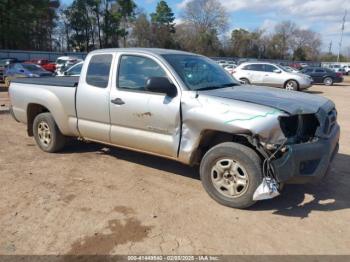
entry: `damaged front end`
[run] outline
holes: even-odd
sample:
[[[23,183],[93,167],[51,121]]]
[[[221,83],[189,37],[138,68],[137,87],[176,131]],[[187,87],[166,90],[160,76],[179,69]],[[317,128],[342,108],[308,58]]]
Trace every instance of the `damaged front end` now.
[[[286,138],[283,145],[273,145],[266,143],[262,143],[263,150],[266,154],[267,163],[265,169],[267,170],[264,176],[268,177],[271,175],[279,183],[306,183],[321,179],[327,172],[330,164],[339,149],[339,144],[340,128],[337,122],[337,112],[332,103],[328,103],[321,107],[317,113],[312,114],[308,113],[306,114],[300,113],[287,116],[279,116],[281,130]]]

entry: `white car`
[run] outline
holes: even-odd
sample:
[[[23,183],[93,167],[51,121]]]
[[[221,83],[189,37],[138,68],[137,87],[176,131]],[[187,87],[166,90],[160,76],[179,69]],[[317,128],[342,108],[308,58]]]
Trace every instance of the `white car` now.
[[[344,70],[346,75],[349,75],[350,73],[350,65],[347,65],[343,66],[343,68]]]
[[[296,91],[308,88],[312,85],[313,80],[310,76],[299,73],[293,73],[288,71],[281,66],[276,64],[261,62],[246,62],[248,63],[243,63],[236,68],[233,74],[235,78],[244,84],[249,84],[266,86],[284,88],[287,90],[292,90]]]
[[[341,65],[334,64],[336,65],[330,65],[329,68],[330,69],[337,73],[340,73],[344,75],[346,74],[346,72],[345,68],[340,66]]]
[[[220,66],[224,67],[228,65],[229,65],[227,61],[223,60],[221,60],[217,62]]]
[[[224,69],[230,73],[232,75],[234,73],[234,69],[238,66],[234,64],[231,64],[224,67]]]
[[[67,56],[60,56],[62,57],[58,57],[55,63],[56,63],[56,74],[58,75],[62,75],[63,71],[72,65],[76,64],[77,63],[82,61],[83,60],[75,57]]]
[[[77,63],[72,66],[65,71],[64,72],[60,72],[56,75],[59,76],[80,76],[82,68],[84,62],[83,61],[78,63]]]

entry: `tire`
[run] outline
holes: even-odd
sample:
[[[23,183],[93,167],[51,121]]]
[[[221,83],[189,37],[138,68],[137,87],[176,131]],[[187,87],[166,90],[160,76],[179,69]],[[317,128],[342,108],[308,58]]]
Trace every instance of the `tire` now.
[[[235,208],[246,208],[254,204],[253,195],[256,189],[262,181],[261,160],[255,151],[250,148],[240,144],[230,142],[226,142],[217,145],[209,150],[204,156],[200,165],[200,176],[203,186],[209,195],[209,196],[222,205]],[[225,174],[220,174],[218,167],[224,166],[229,167],[231,161],[231,171],[234,169],[233,173],[227,174],[227,168],[226,171],[226,178],[224,178]],[[231,187],[235,188],[234,193],[230,192]],[[242,185],[242,180],[245,180],[245,185]],[[223,181],[229,178],[229,182]]]
[[[60,151],[64,146],[66,141],[66,137],[61,133],[51,113],[41,113],[35,117],[33,125],[33,132],[35,140],[40,149],[41,149],[45,152],[54,153]]]
[[[333,84],[333,79],[330,77],[326,77],[323,81],[323,83],[327,86],[332,86]]]
[[[247,78],[244,78],[240,79],[240,82],[244,85],[249,85],[250,83],[250,82]]]
[[[285,89],[291,91],[298,91],[299,89],[299,85],[297,81],[293,80],[288,80],[285,85]]]

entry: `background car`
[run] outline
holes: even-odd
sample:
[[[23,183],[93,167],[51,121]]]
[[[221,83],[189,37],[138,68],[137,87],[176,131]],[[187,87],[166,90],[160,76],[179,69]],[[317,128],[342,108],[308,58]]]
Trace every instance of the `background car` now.
[[[39,65],[46,70],[51,72],[54,73],[56,69],[56,64],[46,59],[33,59],[25,62],[26,63],[31,63]]]
[[[350,65],[347,65],[343,66],[343,68],[345,72],[346,75],[349,75],[350,69]]]
[[[5,87],[8,87],[12,79],[20,77],[47,77],[52,76],[52,73],[43,69],[43,68],[38,65],[33,64],[19,63],[13,63],[15,64],[10,64],[5,70],[5,74],[4,72],[5,78]]]
[[[238,66],[235,70],[233,76],[240,81],[245,84],[250,84],[284,88],[287,90],[300,90],[308,88],[312,85],[312,78],[306,75],[299,73],[298,74],[289,72],[282,67],[276,64],[259,62],[252,63],[244,63]]]
[[[230,73],[232,75],[234,71],[234,69],[238,66],[234,64],[231,64],[224,67],[224,69]]]
[[[75,57],[65,56],[60,56],[62,57],[58,57],[56,61],[56,71],[55,71],[57,75],[63,75],[63,72],[67,70],[68,68],[77,63],[82,61],[82,59],[79,59]]]
[[[84,62],[80,62],[78,63],[77,63],[72,66],[65,71],[63,72],[63,76],[80,76],[83,65]]]
[[[17,62],[19,61],[15,58],[2,58],[4,59],[0,59],[0,82],[5,82],[5,71],[8,66],[13,63]]]
[[[288,66],[283,66],[284,69],[292,73],[300,73],[300,71],[292,67]]]
[[[217,62],[220,66],[224,67],[228,65],[229,65],[227,61],[225,60],[221,60]]]
[[[343,75],[347,74],[346,73],[345,69],[339,65],[330,65],[328,68],[337,73],[341,73]]]
[[[303,69],[301,72],[308,75],[312,77],[314,83],[322,83],[328,86],[334,85],[332,84],[334,83],[339,83],[343,81],[343,77],[342,73],[338,72],[334,72],[333,70],[327,68],[317,67],[310,67]]]

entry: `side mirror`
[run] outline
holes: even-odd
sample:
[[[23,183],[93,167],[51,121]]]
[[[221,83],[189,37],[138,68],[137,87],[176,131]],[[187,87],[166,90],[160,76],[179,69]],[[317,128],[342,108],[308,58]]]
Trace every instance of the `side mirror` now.
[[[275,73],[279,73],[283,72],[279,69],[276,69],[272,71]]]
[[[158,93],[163,93],[169,96],[170,97],[175,97],[177,94],[177,90],[174,84],[171,83],[167,77],[151,77],[147,80],[145,89],[148,91]]]

